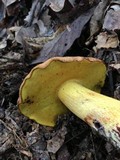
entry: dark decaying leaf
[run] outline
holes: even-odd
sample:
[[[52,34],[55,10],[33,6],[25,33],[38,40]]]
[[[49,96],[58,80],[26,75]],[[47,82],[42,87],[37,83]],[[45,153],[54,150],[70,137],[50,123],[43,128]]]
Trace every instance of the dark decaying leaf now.
[[[67,130],[65,126],[63,126],[57,133],[56,135],[51,138],[53,139],[48,140],[47,143],[47,148],[48,152],[56,153],[60,148],[63,144],[65,139],[65,135],[67,134]]]
[[[17,17],[19,14],[21,3],[21,1],[13,0],[0,0],[0,33],[1,43],[0,41],[1,45],[0,43],[1,47],[0,48],[2,49],[6,47],[5,43],[3,46],[3,42],[6,41],[7,41],[7,40],[9,36],[8,34],[7,31],[8,27],[11,27],[14,23],[16,21]],[[7,45],[7,42],[5,42],[6,43]],[[8,35],[8,37],[7,36]]]
[[[116,90],[114,92],[114,97],[119,100],[120,100],[120,86],[117,86]]]
[[[58,157],[57,155],[57,160],[69,160],[70,158],[70,154],[66,145],[63,145],[57,153]]]
[[[44,45],[43,49],[40,51],[39,55],[36,60],[35,60],[31,63],[34,64],[45,61],[46,60],[51,57],[62,56],[64,55],[66,51],[70,48],[73,43],[80,35],[86,23],[88,22],[92,15],[94,10],[94,8],[93,8],[89,10],[85,13],[80,16],[69,26],[61,33],[55,38],[51,41],[50,41]]]
[[[116,63],[118,64],[111,64],[110,66],[118,71],[119,75],[120,73],[120,63]]]
[[[15,17],[18,16],[20,9],[20,5],[21,5],[18,1],[17,3],[13,3],[6,8],[7,16],[11,16]],[[12,22],[11,20],[10,25],[11,27]]]

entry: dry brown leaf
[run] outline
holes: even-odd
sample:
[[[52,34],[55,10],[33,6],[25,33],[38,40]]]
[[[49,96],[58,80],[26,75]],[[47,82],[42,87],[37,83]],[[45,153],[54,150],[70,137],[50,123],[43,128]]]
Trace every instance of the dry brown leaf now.
[[[106,32],[102,32],[97,36],[97,40],[95,42],[97,43],[96,48],[98,49],[105,48],[109,49],[107,48],[116,48],[119,44],[119,40],[117,34],[114,32],[111,33],[113,34],[109,34]]]

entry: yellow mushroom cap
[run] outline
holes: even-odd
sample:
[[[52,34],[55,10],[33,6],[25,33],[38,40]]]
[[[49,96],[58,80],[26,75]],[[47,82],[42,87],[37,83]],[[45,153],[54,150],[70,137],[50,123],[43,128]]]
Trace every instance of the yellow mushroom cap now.
[[[54,57],[41,64],[40,64],[33,68],[29,74],[26,77],[20,87],[18,103],[20,111],[26,116],[30,118],[43,125],[52,126],[54,126],[58,115],[68,112],[68,110],[64,105],[59,99],[57,94],[60,87],[64,82],[73,79],[79,80],[80,84],[88,88],[97,92],[100,92],[100,90],[104,83],[106,68],[103,62],[100,60],[94,58],[74,57]]]

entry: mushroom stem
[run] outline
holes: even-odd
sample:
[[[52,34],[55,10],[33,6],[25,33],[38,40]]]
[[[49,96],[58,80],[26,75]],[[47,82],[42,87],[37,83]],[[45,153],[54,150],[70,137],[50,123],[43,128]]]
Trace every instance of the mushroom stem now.
[[[114,99],[103,95],[86,88],[80,84],[80,82],[76,80],[71,80],[67,81],[59,87],[58,96],[59,98],[65,106],[81,119],[87,123],[88,124],[102,135],[112,142],[114,145],[115,146],[120,148],[120,101]]]

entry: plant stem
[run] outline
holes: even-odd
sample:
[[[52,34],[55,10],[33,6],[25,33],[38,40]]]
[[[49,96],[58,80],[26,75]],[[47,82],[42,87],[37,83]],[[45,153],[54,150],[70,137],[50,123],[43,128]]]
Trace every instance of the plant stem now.
[[[66,82],[59,88],[58,95],[59,98],[65,106],[81,119],[84,121],[97,131],[102,135],[112,142],[115,146],[120,148],[120,101],[117,100],[113,98],[108,97],[93,91],[84,87],[85,86],[80,85],[80,82],[76,80],[71,80]]]

